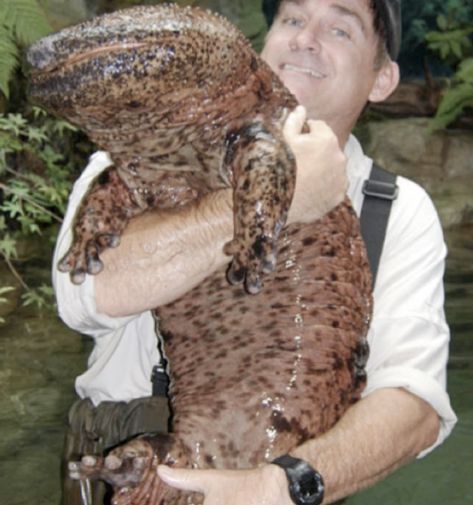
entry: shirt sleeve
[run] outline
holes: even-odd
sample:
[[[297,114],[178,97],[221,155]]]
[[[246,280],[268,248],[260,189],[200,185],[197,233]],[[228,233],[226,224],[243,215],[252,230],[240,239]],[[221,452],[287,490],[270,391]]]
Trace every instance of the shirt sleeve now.
[[[57,301],[59,315],[66,325],[77,331],[94,337],[98,337],[109,334],[111,330],[119,328],[128,323],[135,316],[116,318],[97,313],[94,294],[94,276],[87,275],[85,281],[80,285],[76,285],[71,282],[69,274],[60,272],[57,267],[58,262],[66,253],[72,241],[73,220],[83,198],[95,177],[113,163],[107,152],[99,151],[91,156],[89,163],[75,184],[69,198],[68,207],[59,233],[53,258],[52,273],[52,279]]]
[[[439,445],[450,433],[457,420],[450,403],[446,388],[446,369],[450,336],[444,313],[444,298],[443,279],[446,251],[441,227],[435,208],[425,191],[416,184],[403,178],[399,178],[400,193],[393,206],[388,228],[374,293],[374,309],[372,322],[368,336],[370,355],[367,366],[368,381],[364,396],[377,389],[389,387],[401,387],[425,400],[436,410],[441,420],[441,429],[436,443],[417,457],[422,457]]]

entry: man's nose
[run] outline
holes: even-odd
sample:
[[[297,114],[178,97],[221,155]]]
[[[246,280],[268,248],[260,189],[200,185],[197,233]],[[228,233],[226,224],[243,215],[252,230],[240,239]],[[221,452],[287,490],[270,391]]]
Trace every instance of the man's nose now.
[[[298,31],[298,33],[294,35],[289,44],[292,50],[298,50],[307,51],[311,52],[316,53],[320,52],[320,42],[318,37],[317,32],[313,27],[309,26],[305,26]]]

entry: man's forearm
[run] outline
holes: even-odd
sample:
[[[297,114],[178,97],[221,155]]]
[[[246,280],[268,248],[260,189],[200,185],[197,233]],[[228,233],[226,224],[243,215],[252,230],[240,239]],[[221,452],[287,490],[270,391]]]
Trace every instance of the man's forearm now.
[[[401,389],[382,389],[372,393],[351,407],[334,428],[320,438],[307,442],[290,453],[310,462],[324,476],[326,487],[326,499],[324,503],[329,503],[350,495],[375,483],[414,458],[420,452],[436,442],[439,430],[439,420],[435,411],[423,400]]]
[[[231,258],[223,254],[223,245],[233,237],[232,189],[211,193],[193,206],[183,209],[178,213],[150,212],[135,219],[127,226],[118,248],[104,251],[101,255],[105,268],[95,279],[96,304],[98,311],[113,316],[121,316],[135,314],[173,301],[201,282],[204,278],[229,262]],[[313,222],[343,200],[347,184],[346,171],[346,158],[340,147],[336,136],[325,123],[318,121],[308,121],[310,133],[301,133],[305,119],[305,110],[299,107],[289,115],[284,127],[284,135],[296,158],[297,164],[297,174],[295,191],[288,217],[288,223],[301,222],[306,223]]]
[[[197,285],[212,272],[228,263],[231,258],[223,254],[223,245],[232,238],[233,230],[232,195],[231,190],[224,190],[207,195],[195,206],[180,209],[179,213],[151,212],[141,215],[130,223],[125,232],[118,248],[105,250],[101,257],[104,263],[104,269],[95,279],[95,290],[97,310],[111,316],[123,316],[138,313],[173,301]]]

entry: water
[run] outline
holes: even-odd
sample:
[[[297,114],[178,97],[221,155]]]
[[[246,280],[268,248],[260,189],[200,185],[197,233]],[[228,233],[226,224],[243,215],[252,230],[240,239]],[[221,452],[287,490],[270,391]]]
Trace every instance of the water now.
[[[0,328],[0,468],[0,505],[43,505],[58,504],[60,480],[59,471],[63,432],[67,411],[74,398],[73,383],[75,376],[85,368],[86,359],[91,347],[88,339],[79,336],[62,325],[52,312],[40,316],[32,309],[22,308],[8,319],[8,324]],[[453,334],[449,370],[449,388],[454,408],[460,418],[457,428],[443,446],[426,458],[408,465],[378,485],[350,499],[349,504],[368,505],[382,503],[386,505],[425,505],[446,504],[452,505],[473,503],[473,492],[470,486],[473,462],[473,230],[451,230],[447,235],[450,251],[447,275],[447,311]],[[27,275],[45,277],[48,271],[48,259],[31,262]]]
[[[54,504],[59,502],[59,456],[61,452],[64,425],[68,408],[74,398],[73,379],[85,366],[86,348],[84,339],[64,328],[54,316],[48,314],[40,318],[33,311],[24,309],[17,312],[8,325],[0,330],[0,434],[0,488],[2,492],[0,503],[7,505],[34,504]]]

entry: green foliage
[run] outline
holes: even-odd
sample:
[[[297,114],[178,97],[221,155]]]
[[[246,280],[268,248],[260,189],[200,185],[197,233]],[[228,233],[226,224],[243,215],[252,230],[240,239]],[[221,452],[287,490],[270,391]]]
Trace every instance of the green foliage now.
[[[459,118],[466,108],[473,108],[473,57],[464,60],[459,66],[459,68],[450,86],[444,94],[436,114],[431,122],[430,129],[435,130],[444,128]]]
[[[429,49],[439,55],[441,59],[455,66],[464,56],[472,53],[472,45],[471,36],[473,33],[473,24],[463,25],[454,12],[451,12],[447,15],[439,15],[437,18],[437,24],[438,30],[427,33],[425,38]]]
[[[19,64],[21,50],[28,45],[40,38],[51,32],[51,28],[44,14],[38,4],[36,0],[1,0],[0,5],[0,90],[8,99],[9,95],[9,82]]]
[[[32,305],[35,306],[39,309],[43,309],[52,306],[54,299],[54,291],[51,285],[42,284],[41,286],[27,290],[22,296],[23,305],[26,306]]]
[[[403,47],[406,51],[411,52],[417,47],[424,45],[426,35],[431,31],[437,28],[438,24],[438,18],[442,17],[451,21],[455,21],[457,24],[464,20],[472,19],[473,13],[473,3],[462,0],[430,0],[426,1],[403,2]]]
[[[71,168],[63,163],[63,155],[59,153],[52,139],[63,137],[66,130],[75,131],[74,127],[63,121],[50,119],[40,108],[33,108],[33,123],[28,122],[24,116],[12,113],[0,116],[0,187],[4,193],[4,201],[0,206],[0,210],[11,220],[16,220],[24,234],[38,233],[42,224],[49,224],[55,220],[60,222],[70,188],[69,176]]]
[[[42,230],[53,223],[60,223],[67,204],[67,199],[71,189],[71,176],[74,172],[72,164],[64,155],[64,139],[76,129],[64,121],[53,119],[40,109],[34,108],[30,120],[19,114],[0,115],[0,255],[24,289],[23,302],[26,305],[34,304],[41,308],[52,294],[51,287],[43,285],[33,290],[27,285],[15,265],[18,255],[18,238],[42,234]]]
[[[402,1],[402,46],[399,61],[404,78],[419,78],[424,75],[425,65],[428,60],[430,71],[437,75],[444,75],[448,69],[432,52],[428,50],[425,41],[426,35],[430,32],[438,29],[437,21],[438,15],[456,19],[458,26],[462,21],[473,19],[473,0],[416,0],[416,1]]]
[[[444,94],[436,114],[431,123],[430,130],[432,131],[444,128],[456,120],[464,112],[466,108],[473,107],[473,44],[471,38],[473,34],[473,23],[471,22],[466,26],[461,24],[451,13],[449,16],[440,15],[437,19],[438,31],[428,33],[426,39],[429,49],[438,54],[441,59],[450,65],[454,72],[449,85]]]

